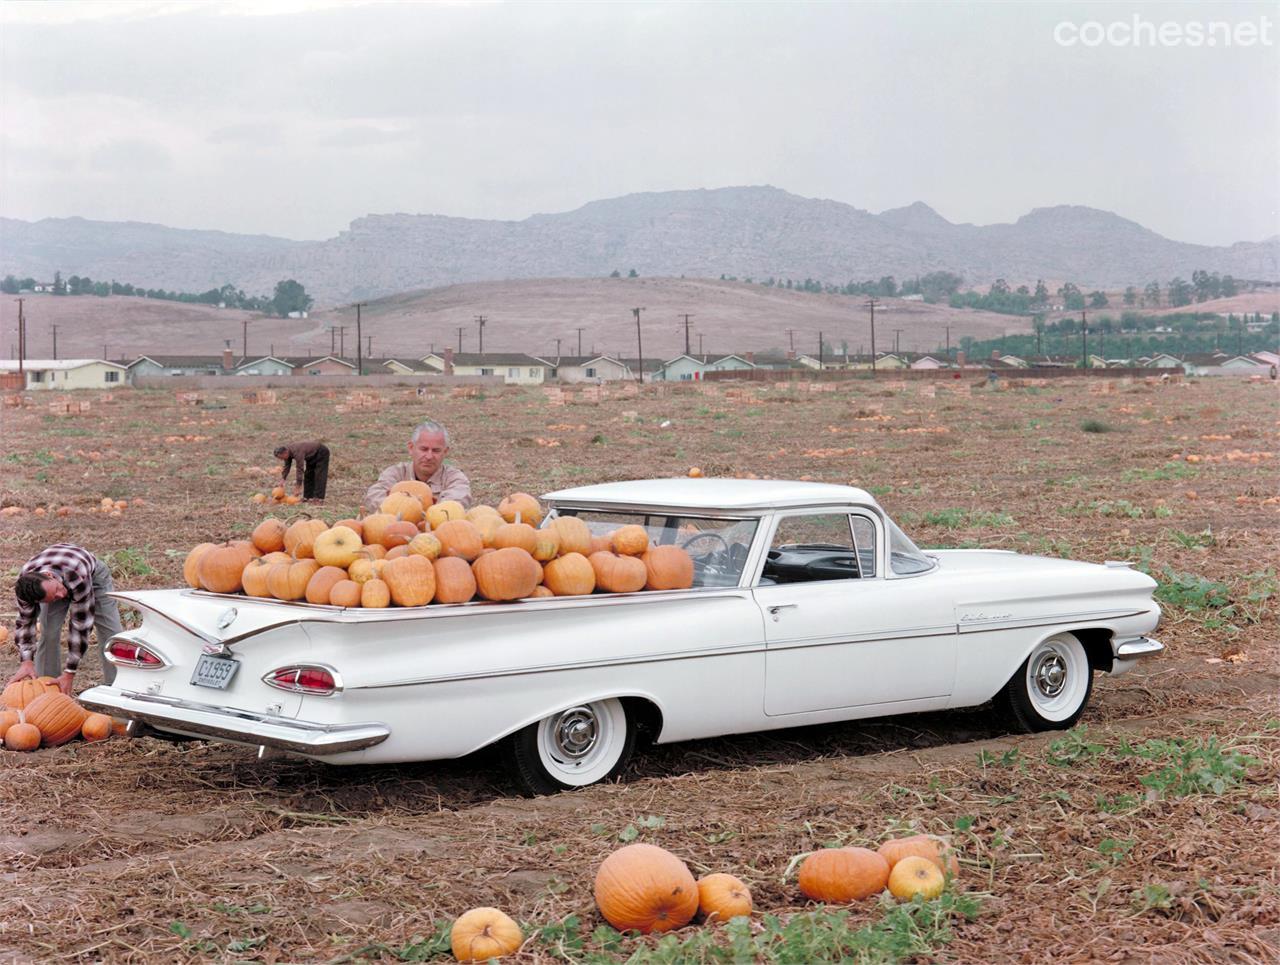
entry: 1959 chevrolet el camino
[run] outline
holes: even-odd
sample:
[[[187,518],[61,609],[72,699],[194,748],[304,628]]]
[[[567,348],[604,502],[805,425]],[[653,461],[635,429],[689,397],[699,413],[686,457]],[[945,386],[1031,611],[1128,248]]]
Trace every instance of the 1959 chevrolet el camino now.
[[[84,692],[84,705],[135,721],[134,728],[237,743],[344,765],[456,758],[498,744],[514,780],[526,792],[547,793],[606,780],[624,768],[640,732],[661,743],[827,722],[979,705],[992,699],[1014,727],[1026,730],[1067,728],[1077,720],[1090,698],[1094,671],[1120,673],[1164,646],[1148,636],[1160,618],[1153,580],[1121,563],[1093,564],[983,550],[920,551],[862,489],[816,483],[703,479],[657,479],[586,486],[547,494],[550,515],[576,515],[600,535],[624,523],[644,524],[654,543],[683,545],[696,560],[693,589],[369,610],[280,602],[185,589],[117,593],[118,600],[142,612],[142,625],[110,640],[106,657],[119,668],[115,683]]]

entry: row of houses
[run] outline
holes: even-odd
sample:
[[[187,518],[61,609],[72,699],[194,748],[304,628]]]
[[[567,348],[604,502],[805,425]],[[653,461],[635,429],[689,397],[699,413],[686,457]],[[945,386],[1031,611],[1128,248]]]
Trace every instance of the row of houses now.
[[[520,353],[457,353],[447,350],[418,358],[400,357],[361,360],[358,371],[365,375],[433,375],[498,377],[510,385],[539,385],[553,380],[567,383],[629,381],[671,382],[698,381],[715,372],[880,370],[979,368],[993,371],[1078,367],[1079,356],[1021,356],[995,353],[982,363],[967,362],[962,351],[955,359],[919,353],[879,353],[873,358],[868,355],[842,355],[821,358],[805,354],[682,354],[670,360],[622,358],[605,354],[548,359]],[[297,377],[357,374],[357,361],[332,355],[313,357],[264,356],[255,358],[237,357],[228,349],[220,355],[143,355],[133,359],[26,360],[24,365],[26,389],[108,388],[133,383],[140,377],[192,376]],[[1280,363],[1280,354],[1265,351],[1246,356],[1217,352],[1177,356],[1165,353],[1134,359],[1112,359],[1090,354],[1090,368],[1131,367],[1177,370],[1192,376],[1227,374],[1267,374]],[[0,360],[0,373],[17,373],[16,360]]]

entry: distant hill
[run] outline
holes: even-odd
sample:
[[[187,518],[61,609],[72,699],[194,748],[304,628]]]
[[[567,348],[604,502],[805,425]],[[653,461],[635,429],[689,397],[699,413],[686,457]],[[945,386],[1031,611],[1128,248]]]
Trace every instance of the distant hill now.
[[[563,355],[577,354],[580,327],[583,350],[636,355],[636,331],[630,308],[641,307],[645,357],[670,358],[684,350],[683,313],[691,313],[691,349],[711,352],[785,350],[794,342],[797,352],[816,354],[818,332],[838,352],[845,341],[851,352],[870,351],[869,317],[862,298],[804,293],[739,282],[670,278],[542,279],[470,283],[394,295],[364,304],[361,331],[372,338],[373,356],[406,355],[421,357],[433,347],[458,346],[458,327],[464,328],[463,349],[477,351],[475,315],[486,314],[485,351],[523,351],[542,356],[555,355],[557,338]],[[112,357],[133,357],[139,354],[219,354],[227,339],[238,356],[247,320],[249,355],[267,354],[273,344],[278,354],[328,353],[331,342],[330,326],[345,325],[347,356],[355,356],[355,312],[348,308],[315,313],[308,319],[279,319],[246,312],[142,298],[35,295],[26,299],[30,356],[47,357],[52,348],[52,325],[58,325],[59,356],[100,357],[104,344]],[[896,336],[902,349],[928,351],[945,342],[948,324],[953,345],[964,335],[985,339],[1029,328],[1027,319],[898,299],[884,299],[876,314],[876,348],[891,351]],[[0,332],[5,333],[3,356],[11,356],[16,314],[14,299],[0,298]]]
[[[643,193],[592,202],[570,212],[534,215],[521,221],[488,221],[432,215],[388,214],[361,217],[333,239],[311,242],[78,219],[48,219],[33,223],[0,218],[0,272],[51,278],[53,271],[170,289],[201,291],[230,282],[250,293],[269,293],[280,278],[296,277],[322,305],[336,305],[411,290],[475,281],[564,277],[597,278],[634,268],[643,276],[814,278],[832,284],[893,274],[899,280],[938,269],[960,273],[969,284],[984,285],[1000,276],[1011,280],[1066,279],[1086,288],[1122,286],[1189,275],[1197,267],[1249,279],[1280,280],[1280,237],[1218,248],[1174,242],[1112,213],[1079,206],[1038,208],[1009,225],[952,224],[922,202],[877,215],[837,201],[803,198],[772,187],[736,187],[723,189]]]

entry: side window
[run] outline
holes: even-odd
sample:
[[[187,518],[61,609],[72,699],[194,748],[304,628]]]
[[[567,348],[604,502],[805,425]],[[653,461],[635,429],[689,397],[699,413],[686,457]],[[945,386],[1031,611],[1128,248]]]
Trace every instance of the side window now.
[[[761,584],[773,584],[825,581],[860,578],[862,574],[850,516],[844,513],[786,515],[779,519],[762,572]]]
[[[876,576],[876,556],[875,527],[872,521],[865,516],[853,515],[851,521],[855,544],[858,555],[862,578],[872,578]]]

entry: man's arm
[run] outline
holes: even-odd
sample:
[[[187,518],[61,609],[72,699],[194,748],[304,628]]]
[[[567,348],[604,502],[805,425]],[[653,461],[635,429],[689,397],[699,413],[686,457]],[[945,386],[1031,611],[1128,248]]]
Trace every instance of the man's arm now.
[[[374,484],[370,486],[365,495],[363,502],[364,509],[370,513],[377,513],[382,502],[389,494],[392,486],[402,480],[401,466],[397,464],[384,469]]]
[[[437,497],[437,501],[454,500],[458,502],[465,508],[470,508],[472,500],[471,488],[468,477],[461,470],[454,467],[447,467],[442,478],[443,488]]]
[[[19,654],[20,662],[27,662],[33,660],[37,641],[37,617],[40,604],[17,600],[17,619],[15,627],[14,638]]]

